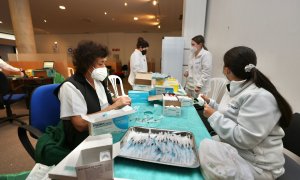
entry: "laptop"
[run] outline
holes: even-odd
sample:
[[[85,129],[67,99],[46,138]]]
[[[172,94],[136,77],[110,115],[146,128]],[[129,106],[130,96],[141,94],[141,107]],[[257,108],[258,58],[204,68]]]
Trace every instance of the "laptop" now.
[[[54,61],[44,61],[43,65],[43,69],[54,69]]]

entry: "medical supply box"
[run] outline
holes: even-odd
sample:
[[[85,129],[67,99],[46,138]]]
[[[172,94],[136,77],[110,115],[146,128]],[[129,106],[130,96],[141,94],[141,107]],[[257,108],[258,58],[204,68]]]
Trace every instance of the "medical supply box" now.
[[[94,136],[97,135],[109,133],[114,133],[125,132],[128,128],[128,115],[133,113],[136,111],[130,106],[126,106],[121,109],[98,113],[90,115],[85,116],[81,117],[89,122],[89,129],[90,135]]]
[[[111,141],[110,145],[94,147],[89,148],[81,150],[75,168],[78,180],[89,180],[91,179],[96,180],[109,179],[113,179],[113,153],[112,138]]]
[[[181,114],[181,103],[177,97],[174,93],[163,93],[163,115],[168,116],[180,116]]]
[[[140,91],[130,90],[128,91],[128,95],[131,99],[131,102],[134,103],[147,103],[149,95],[149,91]]]
[[[140,72],[138,73],[136,73],[135,80],[133,87],[133,90],[142,91],[149,91],[153,88],[152,83],[152,73],[144,72],[145,73]]]

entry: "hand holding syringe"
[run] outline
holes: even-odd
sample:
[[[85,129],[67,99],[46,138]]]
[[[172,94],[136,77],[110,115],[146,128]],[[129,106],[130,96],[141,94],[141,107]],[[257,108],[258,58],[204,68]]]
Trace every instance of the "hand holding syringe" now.
[[[208,105],[210,101],[210,100],[211,99],[206,96],[202,94],[200,94],[198,98],[197,98],[200,104],[200,100],[203,104],[204,108],[203,115],[207,118],[209,118],[216,110],[210,106]]]

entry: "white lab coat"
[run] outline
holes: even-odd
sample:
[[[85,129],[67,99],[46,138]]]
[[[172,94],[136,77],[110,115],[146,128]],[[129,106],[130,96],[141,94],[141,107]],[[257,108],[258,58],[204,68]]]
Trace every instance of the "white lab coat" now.
[[[245,80],[241,81],[230,81],[230,92],[227,91],[224,95],[219,105],[211,98],[209,105],[218,110],[211,115],[208,119],[208,121],[219,137],[221,141],[229,144],[237,150],[239,156],[240,156],[252,165],[253,168],[258,172],[262,172],[263,169],[270,172],[275,178],[284,173],[284,166],[283,144],[282,139],[284,136],[284,131],[279,125],[279,121],[281,114],[274,96],[266,90],[258,87],[251,81],[250,81],[245,84]],[[258,180],[263,178],[254,178]],[[221,152],[222,149],[218,150]]]
[[[144,54],[143,56],[140,50],[136,49],[135,50],[132,54],[130,58],[130,74],[128,78],[128,81],[130,85],[134,85],[135,76],[137,72],[148,72],[146,56]]]
[[[205,94],[208,92],[209,88],[209,82],[211,77],[212,69],[212,57],[211,53],[203,48],[202,48],[196,57],[193,53],[192,55],[188,65],[188,70],[189,74],[187,78],[187,84],[186,88],[193,91],[194,90],[196,86],[201,88],[201,92],[199,92]]]
[[[20,69],[18,68],[16,68],[8,64],[0,58],[0,71],[5,70],[15,72],[20,72]]]

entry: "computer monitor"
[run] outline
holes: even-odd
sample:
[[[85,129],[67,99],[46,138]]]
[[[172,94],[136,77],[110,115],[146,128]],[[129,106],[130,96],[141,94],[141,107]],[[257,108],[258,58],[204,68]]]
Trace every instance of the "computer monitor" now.
[[[44,61],[43,68],[46,69],[53,69],[54,67],[54,61]]]

